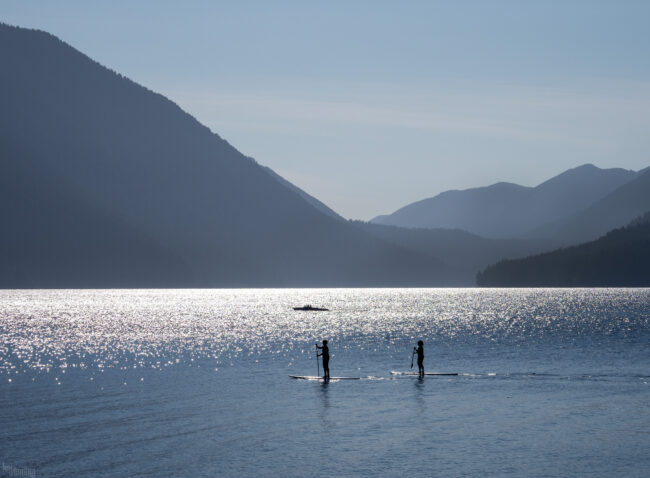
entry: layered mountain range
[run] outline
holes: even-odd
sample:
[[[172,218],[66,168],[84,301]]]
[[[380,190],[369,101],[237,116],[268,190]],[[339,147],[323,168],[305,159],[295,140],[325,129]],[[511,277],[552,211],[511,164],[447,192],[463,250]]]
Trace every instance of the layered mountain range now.
[[[0,287],[142,287],[437,286],[474,285],[477,272],[498,261],[522,257],[595,238],[650,209],[650,171],[603,170],[589,164],[565,172],[533,188],[504,183],[463,191],[448,191],[369,222],[348,221],[314,197],[237,150],[169,100],[108,69],[48,33],[0,24],[0,210],[4,232],[0,237]]]
[[[607,197],[645,173],[620,169],[600,169],[590,163],[564,172],[534,187],[529,187],[503,182],[484,187],[461,190],[450,190],[433,197],[404,206],[391,214],[373,218],[372,223],[411,228],[459,228],[489,238],[519,238],[544,237],[571,241],[583,239],[579,234],[562,232],[566,219],[573,223],[575,217],[582,217],[584,210],[593,206],[599,201],[604,204],[618,201]],[[617,193],[621,198],[618,202],[622,207],[612,211],[611,218],[606,224],[598,221],[604,228],[590,226],[587,235],[608,231],[613,224],[620,225],[630,221],[636,214],[631,210],[626,218],[620,215],[626,207],[623,203],[637,204],[646,198],[627,198],[625,193]],[[585,225],[590,220],[584,216]]]
[[[594,241],[516,260],[505,260],[489,267],[478,274],[477,281],[479,286],[518,287],[608,287],[612,286],[643,287],[650,287],[650,211],[631,223],[627,227],[615,229]]]

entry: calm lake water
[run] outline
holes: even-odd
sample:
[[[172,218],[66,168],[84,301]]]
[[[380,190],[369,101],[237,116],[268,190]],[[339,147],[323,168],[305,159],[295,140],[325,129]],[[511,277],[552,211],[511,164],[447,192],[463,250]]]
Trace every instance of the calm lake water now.
[[[225,476],[545,476],[648,476],[650,461],[650,289],[287,289],[283,290],[118,290],[0,291],[0,476],[94,477],[99,476],[204,477]],[[368,377],[358,381],[315,382],[290,379],[288,374],[313,375],[317,372],[314,343],[323,338],[329,339],[332,375]],[[390,370],[410,371],[411,351],[418,339],[424,340],[426,371],[459,372],[458,377],[427,377],[391,376]],[[329,307],[330,312],[294,312],[291,307],[307,303]]]

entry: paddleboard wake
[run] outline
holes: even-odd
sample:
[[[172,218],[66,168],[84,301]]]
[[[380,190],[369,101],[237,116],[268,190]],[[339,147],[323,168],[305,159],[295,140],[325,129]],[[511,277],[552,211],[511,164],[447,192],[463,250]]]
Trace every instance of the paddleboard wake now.
[[[312,380],[323,380],[325,379],[321,376],[305,376],[290,375],[288,376],[295,379]],[[333,381],[334,380],[359,380],[362,378],[360,377],[331,377],[327,380]]]
[[[425,372],[424,375],[429,376],[457,376],[460,374],[456,373],[445,373],[429,372]],[[418,376],[421,375],[417,372],[407,372],[391,371],[390,373],[393,375],[401,375]]]

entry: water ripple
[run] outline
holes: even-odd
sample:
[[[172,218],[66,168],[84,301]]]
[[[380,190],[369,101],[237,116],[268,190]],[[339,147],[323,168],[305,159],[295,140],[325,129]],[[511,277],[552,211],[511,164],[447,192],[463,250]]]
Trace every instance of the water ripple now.
[[[241,357],[254,360],[261,355],[280,357],[291,362],[299,357],[313,354],[313,341],[323,338],[336,339],[339,353],[349,350],[404,350],[405,344],[422,337],[430,343],[477,344],[503,343],[528,345],[537,341],[555,340],[561,348],[580,341],[644,340],[650,328],[650,289],[296,289],[264,290],[86,290],[0,291],[0,374],[8,375],[32,371],[52,372],[58,377],[77,369],[98,372],[107,369],[162,368],[199,359],[213,359],[216,368]],[[330,312],[295,312],[291,307],[306,303],[328,306]]]

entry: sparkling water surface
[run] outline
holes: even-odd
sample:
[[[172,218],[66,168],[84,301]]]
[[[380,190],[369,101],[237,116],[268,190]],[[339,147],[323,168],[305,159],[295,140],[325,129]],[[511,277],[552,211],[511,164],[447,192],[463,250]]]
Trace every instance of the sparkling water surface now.
[[[646,476],[650,465],[650,289],[315,289],[245,290],[98,290],[0,291],[0,476],[251,476],[304,476],[315,473],[337,476]],[[332,375],[365,377],[358,381],[297,381],[287,375],[316,375],[315,342],[326,337],[330,342]],[[391,370],[410,371],[412,349],[418,339],[424,340],[426,371],[459,372],[459,377],[415,377],[390,375]],[[291,307],[306,304],[329,307],[330,312],[295,312]]]

